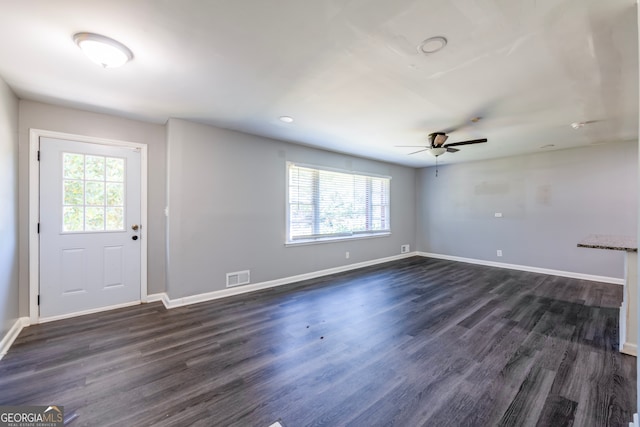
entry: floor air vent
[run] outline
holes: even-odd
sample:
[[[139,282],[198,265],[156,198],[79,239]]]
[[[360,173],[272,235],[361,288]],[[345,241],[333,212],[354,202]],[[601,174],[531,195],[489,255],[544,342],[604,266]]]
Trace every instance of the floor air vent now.
[[[236,286],[243,285],[250,283],[250,270],[228,273],[227,272],[226,279],[226,287],[232,287]]]

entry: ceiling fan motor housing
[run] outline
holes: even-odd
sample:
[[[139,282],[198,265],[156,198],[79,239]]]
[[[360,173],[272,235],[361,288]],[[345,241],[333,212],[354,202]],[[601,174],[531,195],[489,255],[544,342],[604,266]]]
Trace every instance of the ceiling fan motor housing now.
[[[443,145],[449,137],[444,133],[442,132],[437,132],[429,134],[429,140],[432,148],[433,147],[439,147]]]

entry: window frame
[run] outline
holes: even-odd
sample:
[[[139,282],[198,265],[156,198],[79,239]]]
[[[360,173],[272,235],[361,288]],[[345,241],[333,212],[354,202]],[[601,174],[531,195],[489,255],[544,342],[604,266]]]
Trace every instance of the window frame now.
[[[391,185],[392,177],[387,175],[343,169],[299,162],[287,161],[285,167],[285,208],[286,212],[285,219],[285,246],[294,246],[343,241],[347,240],[364,239],[387,237],[391,235]],[[290,223],[290,172],[292,167],[298,167],[322,171],[333,172],[364,177],[384,179],[388,180],[386,221],[388,225],[387,229],[383,230],[371,230],[330,234],[321,234],[312,236],[296,237],[292,238],[290,234],[291,230]],[[366,211],[366,223],[370,225],[372,217],[372,204],[368,203]],[[368,195],[367,200],[371,201],[371,186],[368,184]],[[316,198],[314,201],[314,211],[318,210],[318,202]],[[313,215],[317,219],[319,215]],[[319,195],[316,191],[315,195]]]
[[[69,151],[62,151],[60,156],[62,177],[61,175],[61,202],[60,206],[62,211],[61,217],[60,230],[61,235],[75,234],[114,233],[123,233],[127,232],[126,226],[127,204],[127,159],[124,157],[101,154],[94,154],[80,153]],[[79,155],[83,156],[83,178],[68,178],[64,176],[64,164],[65,154],[75,155]],[[64,210],[68,207],[82,208],[83,212],[82,230],[66,230],[64,220]],[[86,159],[88,156],[93,157],[102,157],[105,162],[104,175],[102,180],[91,179],[87,179],[86,174]],[[81,182],[83,190],[83,204],[67,204],[65,201],[65,181],[69,182],[72,181]],[[93,205],[86,202],[86,183],[100,183],[104,185],[103,204],[99,204]],[[103,211],[103,229],[87,229],[86,212],[86,208],[101,208]],[[115,181],[107,179],[107,168],[106,163],[107,159],[115,159],[122,160],[123,164],[123,172],[122,181]],[[116,229],[107,229],[107,208],[122,208],[122,228]],[[120,184],[123,186],[122,195],[122,205],[109,205],[107,201],[108,197],[107,184]]]

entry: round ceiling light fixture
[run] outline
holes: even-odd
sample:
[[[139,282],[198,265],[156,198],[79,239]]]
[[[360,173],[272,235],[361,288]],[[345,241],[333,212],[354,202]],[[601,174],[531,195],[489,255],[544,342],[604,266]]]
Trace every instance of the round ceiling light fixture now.
[[[418,47],[418,51],[428,55],[435,53],[441,50],[446,46],[448,42],[446,38],[442,36],[436,36],[425,39]]]
[[[113,68],[122,66],[129,61],[133,59],[133,54],[130,49],[121,43],[108,37],[97,34],[85,32],[80,32],[73,36],[74,41],[87,57],[104,68]]]
[[[447,151],[446,148],[442,147],[432,147],[432,148],[427,149],[428,153],[437,158],[439,156],[443,154]]]
[[[281,121],[289,124],[293,122],[295,120],[292,117],[288,116],[280,116],[279,119]]]

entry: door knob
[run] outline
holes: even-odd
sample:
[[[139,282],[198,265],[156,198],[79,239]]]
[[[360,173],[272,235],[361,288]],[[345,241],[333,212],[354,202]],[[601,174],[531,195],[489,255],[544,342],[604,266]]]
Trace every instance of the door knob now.
[[[131,226],[132,230],[137,231],[139,229],[139,225],[135,224]]]

